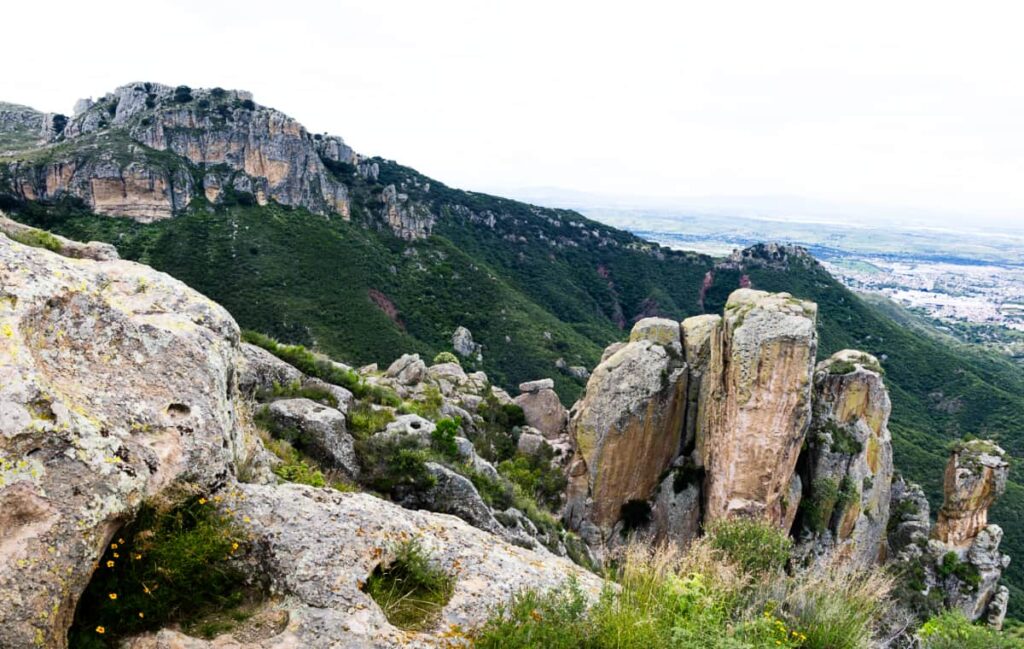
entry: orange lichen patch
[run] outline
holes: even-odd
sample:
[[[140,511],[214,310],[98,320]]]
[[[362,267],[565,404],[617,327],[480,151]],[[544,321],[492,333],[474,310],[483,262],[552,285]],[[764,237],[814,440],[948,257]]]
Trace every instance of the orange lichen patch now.
[[[867,460],[868,467],[872,474],[876,474],[879,470],[880,466],[880,455],[881,447],[876,436],[870,436],[867,441],[866,462]]]
[[[843,398],[839,404],[837,404],[836,413],[837,418],[840,422],[845,424],[858,419],[863,418],[868,408],[868,387],[863,381],[850,381],[843,394]]]
[[[851,503],[847,505],[843,513],[838,526],[838,535],[840,540],[846,540],[851,536],[855,528],[860,515],[861,508],[859,495]]]

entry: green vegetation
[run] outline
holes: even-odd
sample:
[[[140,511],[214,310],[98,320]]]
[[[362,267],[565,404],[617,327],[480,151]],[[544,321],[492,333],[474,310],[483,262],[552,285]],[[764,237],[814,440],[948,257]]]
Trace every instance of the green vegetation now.
[[[963,582],[969,584],[972,588],[976,589],[982,580],[976,567],[969,563],[961,562],[956,552],[951,551],[943,555],[942,561],[938,568],[939,574],[943,577],[948,577],[954,575]]]
[[[425,463],[433,459],[431,451],[420,446],[420,441],[412,436],[382,436],[378,435],[363,439],[357,439],[355,447],[363,470],[360,481],[380,493],[390,495],[399,487],[411,487],[419,491],[427,490],[436,483],[436,479],[428,470]]]
[[[561,499],[567,485],[567,479],[563,470],[552,463],[553,451],[545,445],[538,453],[531,455],[518,455],[511,459],[500,462],[497,467],[500,474],[533,498],[540,504],[552,510],[558,510]]]
[[[337,407],[338,403],[337,398],[328,390],[324,388],[315,386],[304,386],[298,379],[283,386],[276,382],[273,385],[271,391],[267,394],[257,394],[257,398],[262,401],[277,398],[305,398],[322,403],[331,407]]]
[[[431,448],[438,453],[444,458],[450,461],[456,460],[459,455],[458,446],[455,439],[461,423],[460,419],[445,418],[437,421],[435,425],[435,429],[431,432]]]
[[[433,364],[450,363],[461,364],[457,356],[450,352],[444,351],[437,354],[433,359]]]
[[[348,431],[357,439],[365,439],[374,433],[385,429],[388,424],[395,420],[391,411],[383,408],[375,408],[370,402],[362,401],[351,406],[347,414]]]
[[[431,557],[415,539],[400,545],[393,550],[394,559],[386,565],[378,565],[365,584],[364,589],[381,608],[389,622],[402,629],[418,631],[428,629],[436,622],[441,610],[450,598],[455,585],[455,579],[433,565]]]
[[[39,230],[28,230],[23,232],[15,231],[6,233],[8,237],[24,245],[45,249],[53,252],[60,253],[62,249],[62,244],[58,239],[48,232]]]
[[[1022,646],[1020,642],[983,626],[972,624],[959,612],[946,612],[927,621],[921,628],[919,634],[923,641],[923,649],[1014,649]]]
[[[713,524],[708,530],[709,545],[727,561],[737,564],[745,571],[752,574],[774,573],[780,571],[789,559],[793,541],[787,535],[774,527],[753,520],[738,520]]]
[[[219,512],[210,498],[193,494],[174,506],[144,505],[133,522],[113,537],[79,603],[68,637],[72,647],[116,647],[120,638],[175,623],[186,625],[210,612],[233,609],[260,594],[247,585],[232,560],[245,552],[245,539],[229,518]]]
[[[511,649],[545,647],[564,649],[649,649],[653,647],[677,647],[685,649],[760,649],[767,647],[830,649],[861,649],[869,646],[876,621],[887,612],[888,581],[877,573],[825,574],[788,577],[778,569],[785,554],[777,544],[782,535],[770,529],[754,530],[757,524],[745,523],[743,529],[733,529],[731,524],[721,524],[707,539],[696,542],[683,557],[667,549],[655,553],[635,547],[630,548],[618,568],[607,576],[619,583],[620,589],[606,588],[593,602],[573,579],[560,588],[548,593],[529,591],[518,594],[508,606],[500,608],[473,637],[474,646],[484,649]],[[773,560],[766,562],[757,559],[763,540],[770,540]],[[731,555],[750,562],[752,573],[740,563],[729,561]]]

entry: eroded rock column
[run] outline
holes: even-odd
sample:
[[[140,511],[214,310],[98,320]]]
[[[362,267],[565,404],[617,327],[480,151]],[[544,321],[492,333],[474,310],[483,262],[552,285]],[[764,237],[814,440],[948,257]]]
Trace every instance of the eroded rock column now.
[[[815,325],[817,309],[816,304],[794,298],[786,293],[773,294],[749,289],[739,289],[729,297],[722,323],[721,371],[712,349],[711,372],[701,380],[717,382],[708,386],[704,404],[701,450],[706,470],[705,519],[711,521],[740,516],[760,518],[781,525],[784,519],[784,498],[790,492],[795,466],[811,416],[811,383],[817,344]]]

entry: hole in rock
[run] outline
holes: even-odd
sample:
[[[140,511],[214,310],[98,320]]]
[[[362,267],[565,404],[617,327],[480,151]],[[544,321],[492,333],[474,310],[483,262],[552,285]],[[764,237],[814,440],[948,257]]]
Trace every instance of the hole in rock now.
[[[632,531],[644,528],[651,522],[651,506],[649,502],[642,500],[630,500],[623,504],[621,509],[620,518],[623,524],[622,533],[625,535]]]
[[[437,566],[433,558],[417,541],[413,540],[399,545],[394,551],[394,558],[387,564],[382,563],[377,565],[362,588],[379,606],[390,623],[402,629],[414,631],[428,630],[437,624],[444,606],[448,603],[454,589],[455,579]]]
[[[181,419],[190,415],[191,410],[188,405],[177,403],[172,403],[167,407],[166,412],[169,417],[173,420]]]

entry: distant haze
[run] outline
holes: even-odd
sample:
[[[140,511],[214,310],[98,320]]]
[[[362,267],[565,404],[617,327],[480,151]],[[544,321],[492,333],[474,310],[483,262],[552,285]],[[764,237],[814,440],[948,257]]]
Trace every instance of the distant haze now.
[[[938,225],[1009,228],[1024,220],[1024,40],[1024,4],[1017,2],[751,2],[447,1],[150,1],[53,1],[41,6],[25,2],[4,5],[4,45],[10,61],[0,81],[0,99],[67,114],[78,97],[97,96],[131,80],[249,89],[258,101],[289,113],[314,131],[340,134],[359,152],[392,158],[454,186],[500,193],[528,193],[520,188],[555,187],[592,196],[637,197],[668,205],[698,204],[721,212],[736,204],[764,216],[795,217],[794,205],[876,223],[918,219]]]

